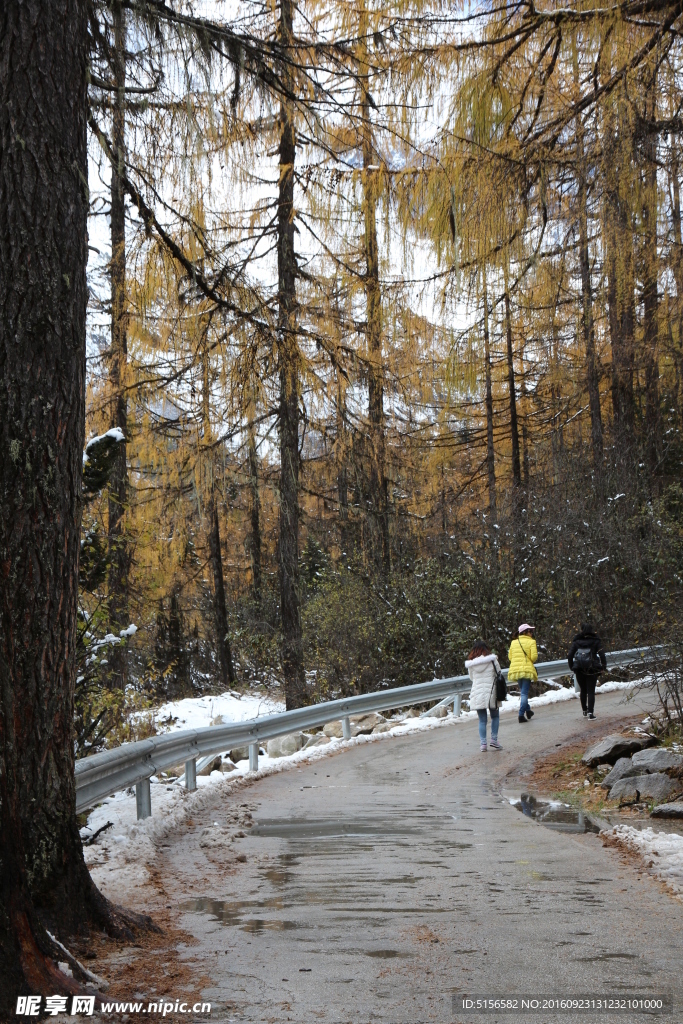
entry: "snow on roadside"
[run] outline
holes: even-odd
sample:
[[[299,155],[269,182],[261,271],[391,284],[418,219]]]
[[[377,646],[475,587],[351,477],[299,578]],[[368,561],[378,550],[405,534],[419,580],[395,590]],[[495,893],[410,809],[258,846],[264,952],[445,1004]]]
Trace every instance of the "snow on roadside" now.
[[[167,702],[154,710],[151,715],[159,733],[172,731],[207,727],[222,717],[224,724],[239,722],[280,712],[285,710],[284,703],[259,693],[243,694],[229,691],[217,696],[206,696]],[[150,712],[141,712],[138,717],[148,716]]]
[[[654,875],[664,882],[677,894],[683,895],[683,835],[656,831],[652,828],[637,829],[629,825],[621,824],[600,833],[601,837],[618,844],[639,855],[644,859],[646,867],[652,871]]]
[[[257,779],[321,759],[353,746],[476,720],[477,714],[464,708],[458,719],[450,711],[446,718],[398,718],[389,720],[392,728],[383,733],[358,736],[348,741],[332,738],[329,743],[305,749],[288,756],[277,758],[260,755],[258,772],[249,772],[247,760],[241,760],[231,773],[215,771],[208,776],[197,776],[197,791],[188,793],[182,785],[155,777],[151,779],[152,818],[136,821],[135,790],[129,789],[107,798],[90,813],[87,825],[82,831],[84,841],[109,822],[113,824],[85,849],[86,860],[95,881],[110,899],[123,900],[133,884],[144,884],[149,878],[148,865],[153,866],[156,856],[156,843],[192,815],[199,812],[219,794],[225,800],[237,789]],[[167,703],[154,712],[157,727],[164,731],[205,727],[220,718],[225,722],[245,720],[284,710],[283,705],[262,694],[240,695],[228,692],[219,696],[194,698]],[[573,689],[564,688],[547,692],[530,700],[531,707],[544,706],[577,698]],[[630,689],[645,682],[641,680],[630,683],[607,683],[596,689],[596,693]],[[518,714],[519,697],[510,695],[500,709],[502,714]]]

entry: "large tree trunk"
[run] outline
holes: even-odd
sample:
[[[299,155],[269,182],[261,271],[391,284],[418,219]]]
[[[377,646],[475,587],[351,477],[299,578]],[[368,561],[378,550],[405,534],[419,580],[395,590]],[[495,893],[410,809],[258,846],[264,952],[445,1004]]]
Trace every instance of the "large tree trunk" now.
[[[278,226],[278,350],[280,381],[280,492],[279,515],[279,562],[282,639],[282,653],[286,706],[288,710],[305,705],[307,701],[303,657],[300,599],[298,532],[299,518],[299,383],[300,361],[296,325],[296,288],[297,266],[294,245],[294,168],[296,148],[295,131],[290,103],[286,99],[281,102],[280,119]],[[279,42],[285,47],[293,46],[293,0],[280,0]]]
[[[379,533],[379,545],[382,569],[387,574],[390,569],[390,549],[388,511],[388,494],[385,467],[385,429],[383,399],[382,316],[376,213],[378,183],[377,156],[374,150],[371,121],[367,45],[368,21],[367,12],[363,2],[359,20],[359,75],[361,94],[361,124],[363,173],[362,178],[363,198],[366,311],[366,327],[368,374],[368,409],[371,456],[369,480],[373,522],[373,536]]]
[[[112,140],[115,160],[111,170],[111,339],[109,375],[112,395],[111,427],[118,427],[127,439],[127,404],[125,386],[125,371],[127,359],[127,338],[125,281],[126,259],[125,234],[125,195],[122,179],[125,169],[125,53],[126,39],[125,16],[120,0],[116,0],[113,7],[114,41],[113,59],[114,95]],[[110,631],[116,635],[128,625],[128,582],[129,554],[123,531],[123,517],[127,501],[128,482],[126,440],[120,444],[109,482],[108,509],[108,552],[110,565],[108,579],[108,604]],[[114,687],[124,689],[127,681],[127,658],[125,644],[113,648],[110,658],[110,681]]]
[[[485,362],[485,396],[487,435],[487,464],[488,478],[489,510],[491,526],[497,522],[497,509],[493,420],[492,378],[491,367],[489,325],[489,314],[486,275],[486,271],[484,268],[483,277],[484,334]]]
[[[13,1012],[17,992],[70,992],[74,987],[45,956],[50,947],[33,908],[62,936],[83,927],[92,919],[108,920],[108,906],[94,887],[84,863],[75,810],[73,706],[84,421],[87,216],[86,84],[87,64],[87,4],[82,0],[5,0],[0,9],[0,415],[0,879],[0,1013]]]

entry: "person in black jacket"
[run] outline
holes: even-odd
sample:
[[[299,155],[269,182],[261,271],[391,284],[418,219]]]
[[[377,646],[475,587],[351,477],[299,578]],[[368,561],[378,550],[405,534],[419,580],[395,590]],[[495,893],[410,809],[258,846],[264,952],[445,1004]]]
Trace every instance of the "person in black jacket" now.
[[[568,661],[569,667],[575,674],[580,690],[580,697],[583,715],[592,720],[596,717],[594,713],[595,695],[595,688],[599,674],[606,669],[606,658],[601,639],[597,634],[590,623],[583,623],[580,632],[574,637],[568,653]]]

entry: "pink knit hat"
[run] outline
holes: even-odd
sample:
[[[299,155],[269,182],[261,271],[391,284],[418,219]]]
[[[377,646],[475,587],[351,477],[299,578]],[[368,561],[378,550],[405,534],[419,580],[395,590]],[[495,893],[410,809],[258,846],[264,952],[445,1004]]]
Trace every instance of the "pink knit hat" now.
[[[527,623],[523,623],[519,626],[518,630],[518,634],[528,630],[534,630],[535,628],[536,627],[530,625]]]

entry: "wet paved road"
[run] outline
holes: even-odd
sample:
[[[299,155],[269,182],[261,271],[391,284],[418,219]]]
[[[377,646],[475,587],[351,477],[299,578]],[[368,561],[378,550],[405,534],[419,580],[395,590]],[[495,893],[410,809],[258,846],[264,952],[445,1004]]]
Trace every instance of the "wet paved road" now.
[[[524,817],[501,796],[507,774],[562,739],[594,733],[573,702],[539,709],[533,722],[521,728],[509,715],[501,719],[502,753],[479,754],[476,723],[460,723],[425,734],[364,745],[306,767],[266,778],[230,799],[249,804],[256,825],[238,845],[248,859],[230,874],[221,867],[221,848],[207,852],[198,845],[203,827],[224,821],[227,807],[218,800],[190,828],[168,838],[159,866],[181,912],[177,922],[199,940],[183,954],[209,975],[204,996],[223,1008],[211,1019],[265,1022],[472,1022],[632,1021],[632,1014],[473,1014],[457,1008],[462,993],[486,995],[647,993],[676,990],[679,1011],[667,1020],[683,1020],[682,946],[683,906],[592,835],[563,835]],[[600,698],[598,727],[634,713],[618,694]]]

